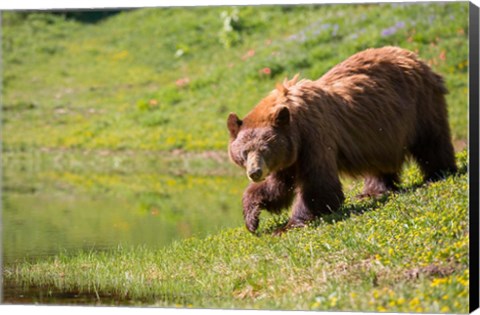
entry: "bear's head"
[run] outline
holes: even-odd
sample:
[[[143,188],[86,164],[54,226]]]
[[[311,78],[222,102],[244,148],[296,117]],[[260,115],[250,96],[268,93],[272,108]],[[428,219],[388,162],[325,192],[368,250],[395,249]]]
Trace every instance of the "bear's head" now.
[[[230,134],[229,151],[230,159],[236,164],[245,169],[249,179],[254,182],[262,182],[268,175],[287,168],[293,164],[297,158],[297,142],[293,135],[294,135],[291,110],[288,105],[286,95],[288,91],[288,86],[299,76],[296,76],[293,80],[284,82],[284,85],[277,85],[277,89],[273,91],[265,98],[242,120],[233,112],[228,116],[227,125]]]

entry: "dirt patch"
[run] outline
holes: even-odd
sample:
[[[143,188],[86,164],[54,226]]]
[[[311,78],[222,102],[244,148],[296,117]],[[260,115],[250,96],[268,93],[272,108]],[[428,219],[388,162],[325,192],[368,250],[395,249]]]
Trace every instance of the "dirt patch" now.
[[[135,155],[144,156],[160,156],[164,158],[193,158],[197,158],[210,159],[219,162],[228,162],[228,153],[226,151],[211,150],[195,152],[186,151],[181,149],[177,149],[169,151],[154,151],[132,150],[96,149],[75,149],[60,147],[42,147],[39,151],[47,153],[56,153],[56,152],[77,154],[107,156],[137,156]]]
[[[463,149],[467,148],[467,141],[465,139],[461,139],[459,140],[455,140],[453,143],[454,148],[455,152],[459,152],[465,150]]]
[[[422,267],[415,268],[407,270],[404,274],[407,279],[418,279],[422,275],[429,277],[445,277],[450,275],[456,271],[455,265],[448,265],[444,266],[435,264],[432,264]]]
[[[187,158],[198,158],[209,159],[213,160],[217,162],[223,162],[228,161],[228,155],[226,151],[215,151],[213,150],[197,152],[190,152],[179,149],[175,149],[177,150],[170,151],[166,151],[161,154],[171,155],[176,157]]]

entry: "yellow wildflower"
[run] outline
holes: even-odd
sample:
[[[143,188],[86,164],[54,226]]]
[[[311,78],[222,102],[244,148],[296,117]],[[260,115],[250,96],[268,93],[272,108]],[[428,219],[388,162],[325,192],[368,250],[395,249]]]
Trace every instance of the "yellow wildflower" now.
[[[381,306],[380,305],[377,309],[377,311],[382,312],[386,312],[387,311],[385,307]]]
[[[443,284],[447,282],[447,278],[436,278],[432,281],[431,286],[431,287],[435,287],[439,285]]]
[[[418,298],[419,297],[416,297],[410,301],[409,305],[412,307],[417,306],[420,302]]]

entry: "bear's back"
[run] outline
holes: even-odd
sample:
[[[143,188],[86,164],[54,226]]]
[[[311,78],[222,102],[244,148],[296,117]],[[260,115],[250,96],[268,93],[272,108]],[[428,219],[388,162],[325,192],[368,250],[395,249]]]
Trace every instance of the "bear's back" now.
[[[375,89],[382,88],[393,87],[397,93],[410,96],[417,93],[420,87],[424,87],[432,89],[443,94],[447,93],[442,77],[434,73],[429,66],[420,60],[415,53],[398,47],[388,46],[380,48],[374,48],[368,49],[353,55],[333,68],[316,81],[326,89],[335,91],[339,86],[339,81],[343,85],[356,86],[366,88],[370,87]]]
[[[349,173],[371,169],[380,169],[387,172],[398,168],[402,162],[406,147],[417,134],[418,126],[422,120],[438,111],[435,107],[443,104],[433,104],[431,95],[442,95],[446,93],[442,78],[436,74],[412,52],[396,47],[383,47],[359,52],[333,68],[315,82],[315,85],[330,95],[331,99],[327,107],[331,120],[335,122],[335,136],[340,159],[339,166]],[[322,101],[321,106],[325,106]]]

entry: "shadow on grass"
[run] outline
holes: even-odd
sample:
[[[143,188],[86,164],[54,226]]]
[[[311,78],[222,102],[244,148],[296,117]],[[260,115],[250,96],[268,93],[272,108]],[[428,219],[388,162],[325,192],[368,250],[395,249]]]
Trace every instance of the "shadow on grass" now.
[[[79,9],[75,10],[63,10],[53,11],[52,14],[63,15],[67,19],[74,20],[86,24],[94,24],[98,23],[115,15],[123,11],[128,10],[126,9],[103,10],[99,9],[94,10],[88,9]]]
[[[322,216],[307,224],[311,227],[316,228],[323,224],[333,224],[350,218],[352,214],[357,215],[380,208],[388,202],[392,195],[397,195],[411,193],[415,192],[418,188],[428,187],[429,184],[447,179],[448,177],[455,176],[460,176],[466,174],[468,170],[468,163],[459,163],[457,172],[453,174],[445,174],[437,180],[417,183],[412,183],[408,185],[400,187],[394,192],[386,194],[380,197],[374,198],[370,198],[358,199],[352,203],[344,204],[337,212]],[[288,221],[288,216],[282,214],[271,219],[267,227],[266,227],[256,235],[267,235],[283,229]]]

